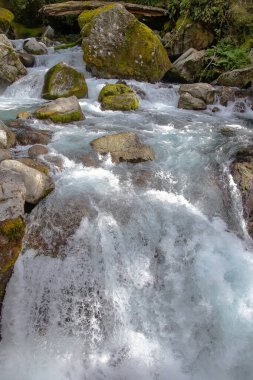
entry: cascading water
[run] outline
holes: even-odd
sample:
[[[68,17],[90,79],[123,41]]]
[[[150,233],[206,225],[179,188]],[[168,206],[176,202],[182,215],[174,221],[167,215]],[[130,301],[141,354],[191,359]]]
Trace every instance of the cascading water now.
[[[63,170],[52,169],[57,188],[32,211],[28,219],[28,243],[18,260],[5,297],[2,320],[2,341],[0,347],[0,380],[136,380],[212,380],[253,380],[252,350],[253,346],[253,267],[252,244],[244,226],[240,199],[228,169],[230,157],[242,143],[252,138],[252,113],[248,111],[244,119],[232,114],[230,107],[214,117],[210,110],[203,112],[190,112],[177,109],[177,87],[128,81],[146,93],[138,111],[129,113],[102,111],[96,98],[106,80],[92,78],[86,73],[90,98],[79,101],[87,119],[81,123],[64,126],[34,121],[34,127],[52,129],[54,136],[49,146],[51,155],[61,158]],[[82,55],[78,48],[39,57],[35,68],[29,70],[28,75],[9,87],[1,97],[0,118],[7,119],[14,117],[18,111],[32,108],[39,103],[44,74],[49,67],[63,60],[83,70]],[[137,164],[113,164],[109,157],[101,157],[96,166],[85,166],[79,161],[82,155],[91,153],[89,141],[104,134],[119,131],[136,131],[142,141],[151,145],[156,155],[156,161]],[[44,254],[28,247],[30,241],[40,241]],[[221,130],[225,125],[237,133],[230,137],[222,135]],[[18,154],[25,154],[23,148]]]

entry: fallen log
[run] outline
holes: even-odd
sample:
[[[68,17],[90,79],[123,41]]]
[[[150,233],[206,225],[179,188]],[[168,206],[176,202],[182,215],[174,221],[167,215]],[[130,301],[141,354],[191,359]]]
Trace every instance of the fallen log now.
[[[62,16],[79,15],[82,11],[96,9],[105,5],[112,4],[115,2],[95,1],[66,1],[68,2],[60,3],[48,4],[42,7],[39,12],[45,16],[49,16],[53,17]],[[165,16],[169,13],[166,9],[162,8],[130,3],[120,2],[116,2],[125,6],[126,9],[133,14],[148,17],[160,17]]]

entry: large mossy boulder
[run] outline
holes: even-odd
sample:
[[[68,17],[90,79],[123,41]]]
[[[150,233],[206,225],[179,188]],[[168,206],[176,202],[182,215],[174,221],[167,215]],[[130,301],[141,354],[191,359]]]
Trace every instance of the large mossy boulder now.
[[[253,85],[253,65],[250,66],[245,68],[232,70],[224,73],[220,75],[216,81],[218,85],[247,88]]]
[[[67,98],[60,98],[51,101],[43,105],[36,110],[34,114],[35,117],[42,120],[46,119],[56,123],[69,123],[75,121],[79,121],[84,119],[84,116],[76,96],[72,96]]]
[[[99,95],[98,99],[101,104],[102,110],[119,110],[123,111],[136,110],[138,107],[139,101],[134,90],[130,87],[124,84],[106,84],[102,89]]]
[[[153,151],[151,147],[147,145],[141,143],[138,137],[135,133],[129,132],[122,132],[124,133],[113,134],[107,135],[96,139],[91,142],[92,148],[97,152],[101,154],[111,154],[112,161],[118,163],[122,161],[128,161],[134,163],[144,161],[154,160],[155,156]]]
[[[0,6],[0,33],[7,33],[9,30],[11,24],[14,19],[14,14],[9,10],[5,8],[1,8]],[[1,7],[1,3],[0,5]]]
[[[21,62],[17,54],[14,50],[12,44],[4,34],[0,34],[0,80],[10,83],[12,83],[27,73],[27,70]]]
[[[120,4],[112,4],[95,10],[86,11],[82,12],[78,19],[83,39],[82,46],[84,53],[84,60],[93,74],[99,77],[110,78],[131,78],[143,81],[156,82],[162,79],[165,73],[171,66],[171,64],[166,51],[156,34],[145,25],[140,22]]]
[[[42,97],[49,100],[56,99],[62,97],[69,97],[74,95],[78,98],[82,98],[87,96],[88,92],[88,88],[83,74],[79,72],[64,62],[60,62],[51,68],[46,74],[42,93]]]

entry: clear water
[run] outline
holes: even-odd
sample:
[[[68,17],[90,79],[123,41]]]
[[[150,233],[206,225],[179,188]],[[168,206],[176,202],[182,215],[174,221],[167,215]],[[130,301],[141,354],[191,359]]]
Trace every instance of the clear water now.
[[[14,273],[8,286],[3,308],[2,327],[3,338],[0,347],[0,380],[191,380],[253,380],[253,267],[252,244],[244,225],[240,198],[229,172],[231,157],[238,147],[252,140],[252,111],[248,110],[243,118],[232,113],[232,104],[214,116],[210,110],[201,113],[176,109],[178,99],[177,88],[162,84],[151,84],[128,81],[146,92],[146,97],[140,101],[140,109],[135,112],[102,112],[97,101],[98,94],[106,80],[92,78],[84,69],[81,50],[74,48],[38,58],[36,67],[29,70],[28,75],[9,87],[0,97],[0,119],[6,120],[16,116],[20,110],[31,109],[43,102],[40,95],[46,70],[62,59],[85,72],[89,89],[89,98],[79,101],[87,119],[79,123],[62,126],[35,121],[33,127],[54,130],[54,137],[49,146],[51,157],[60,158],[63,166],[62,171],[52,167],[51,173],[56,183],[56,190],[34,209],[28,220],[28,235],[30,239],[43,241],[44,253],[26,247],[16,263]],[[109,157],[100,157],[96,167],[83,165],[79,158],[84,154],[93,154],[89,142],[99,136],[118,131],[135,131],[142,141],[152,146],[156,155],[156,161],[133,165],[127,163],[113,165]],[[235,136],[226,137],[220,132],[224,126],[234,130]],[[20,154],[24,154],[27,148],[22,148]]]

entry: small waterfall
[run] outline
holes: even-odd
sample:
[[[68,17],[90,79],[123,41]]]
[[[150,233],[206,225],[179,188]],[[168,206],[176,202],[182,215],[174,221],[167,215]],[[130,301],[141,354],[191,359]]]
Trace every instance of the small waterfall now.
[[[62,170],[50,170],[56,185],[55,190],[35,208],[28,217],[26,245],[16,264],[12,278],[8,285],[3,309],[2,328],[3,339],[0,345],[0,380],[133,380],[212,380],[252,380],[253,366],[251,356],[253,345],[253,273],[252,242],[246,235],[241,212],[241,205],[230,177],[229,166],[231,156],[246,141],[252,139],[252,129],[247,112],[244,118],[224,110],[214,115],[209,108],[204,113],[177,109],[178,86],[129,81],[140,97],[139,111],[133,112],[102,111],[98,102],[98,94],[106,82],[113,83],[117,81],[93,78],[85,71],[80,47],[37,57],[35,68],[29,69],[28,75],[11,85],[1,97],[0,117],[12,118],[14,110],[27,108],[43,101],[40,97],[45,72],[57,62],[64,61],[83,71],[87,79],[89,98],[79,100],[87,120],[78,124],[58,125],[36,121],[33,127],[51,129],[54,133],[52,141],[48,146],[51,154],[62,158]],[[91,154],[90,141],[101,135],[130,130],[137,133],[142,141],[152,146],[156,155],[156,161],[133,165],[127,163],[113,164],[108,156],[98,158],[94,166],[86,166],[81,156]],[[228,136],[221,133],[224,127],[232,129],[235,134]]]

